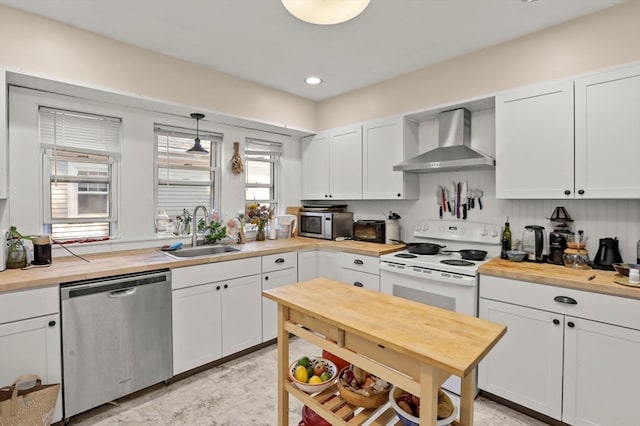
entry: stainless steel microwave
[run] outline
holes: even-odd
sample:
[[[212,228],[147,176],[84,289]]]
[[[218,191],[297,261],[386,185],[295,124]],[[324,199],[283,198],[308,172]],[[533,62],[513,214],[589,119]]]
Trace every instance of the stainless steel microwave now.
[[[352,237],[353,219],[353,212],[328,212],[306,211],[299,212],[299,230],[298,235],[301,236],[332,240],[341,237]]]

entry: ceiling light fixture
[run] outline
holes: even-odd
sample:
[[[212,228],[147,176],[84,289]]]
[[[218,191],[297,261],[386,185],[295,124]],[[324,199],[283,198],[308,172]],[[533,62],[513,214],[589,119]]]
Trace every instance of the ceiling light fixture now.
[[[316,85],[321,84],[323,80],[319,77],[315,76],[310,76],[305,78],[305,83],[311,85]]]
[[[369,4],[371,0],[281,0],[282,4],[292,15],[301,20],[310,23],[320,25],[332,25],[342,23],[352,19],[362,13]]]
[[[201,113],[191,113],[191,117],[196,120],[196,127],[197,125],[196,133],[196,137],[194,141],[194,145],[186,151],[187,153],[198,154],[208,154],[208,151],[202,147],[200,142],[199,135],[199,120],[204,119],[205,115]]]

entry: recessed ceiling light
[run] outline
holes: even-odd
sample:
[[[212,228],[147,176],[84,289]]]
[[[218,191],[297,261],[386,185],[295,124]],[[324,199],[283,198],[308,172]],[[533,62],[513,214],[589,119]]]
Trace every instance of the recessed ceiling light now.
[[[323,80],[320,78],[316,76],[310,76],[306,78],[305,78],[304,82],[310,85],[317,85],[321,83],[322,83]]]
[[[281,0],[282,4],[292,15],[301,20],[309,23],[321,25],[330,25],[342,23],[354,18],[364,11],[371,0]]]

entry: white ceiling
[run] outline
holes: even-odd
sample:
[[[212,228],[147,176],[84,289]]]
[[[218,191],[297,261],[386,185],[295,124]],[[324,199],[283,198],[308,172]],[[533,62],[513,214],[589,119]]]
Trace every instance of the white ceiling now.
[[[131,44],[205,66],[313,100],[321,100],[348,92],[470,52],[484,48],[618,4],[624,0],[540,0],[529,3],[518,0],[374,0],[361,15],[345,23],[332,26],[321,26],[304,23],[291,16],[278,0],[0,0],[2,4],[37,14]],[[323,77],[324,83],[318,86],[307,86],[302,79],[311,74]]]

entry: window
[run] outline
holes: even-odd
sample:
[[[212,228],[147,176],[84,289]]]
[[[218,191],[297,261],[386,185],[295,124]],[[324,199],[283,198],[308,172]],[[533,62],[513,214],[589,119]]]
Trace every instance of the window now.
[[[282,144],[279,143],[247,138],[246,141],[245,154],[246,188],[246,202],[256,202],[271,207],[276,211],[277,201],[277,181],[279,160],[282,152]]]
[[[218,158],[219,147],[222,141],[222,134],[199,131],[199,137],[203,148],[207,150],[210,154],[196,155],[185,152],[194,145],[196,132],[188,129],[171,128],[166,126],[155,125],[155,134],[157,154],[156,164],[158,189],[157,198],[157,208],[164,209],[171,219],[183,214],[183,208],[190,212],[198,205],[204,205],[210,213],[213,209],[217,190]]]
[[[121,119],[44,107],[39,107],[40,145],[43,151],[44,205],[44,218],[45,232],[51,233],[53,239],[59,241],[110,237],[115,234],[115,225],[117,221],[116,196],[117,173],[120,157],[121,131]]]

